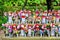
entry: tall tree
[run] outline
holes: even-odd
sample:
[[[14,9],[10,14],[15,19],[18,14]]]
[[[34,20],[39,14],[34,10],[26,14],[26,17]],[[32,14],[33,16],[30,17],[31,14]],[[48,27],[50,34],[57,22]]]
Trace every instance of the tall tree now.
[[[3,14],[4,7],[3,4],[4,4],[3,0],[0,0],[0,16],[4,15]]]
[[[52,10],[52,1],[50,0],[46,0],[47,4],[47,10]]]

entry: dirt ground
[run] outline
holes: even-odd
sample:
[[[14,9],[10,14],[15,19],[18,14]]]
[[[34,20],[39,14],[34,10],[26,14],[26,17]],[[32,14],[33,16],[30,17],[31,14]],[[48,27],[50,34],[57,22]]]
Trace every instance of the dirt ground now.
[[[3,37],[2,40],[60,40],[60,37],[17,37],[11,38],[7,37]]]

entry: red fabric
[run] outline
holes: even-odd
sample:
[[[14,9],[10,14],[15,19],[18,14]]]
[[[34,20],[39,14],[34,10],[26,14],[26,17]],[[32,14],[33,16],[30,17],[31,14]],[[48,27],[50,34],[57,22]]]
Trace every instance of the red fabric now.
[[[25,16],[21,16],[21,18],[25,18]]]
[[[47,18],[46,16],[42,16],[42,19]]]
[[[25,18],[26,17],[25,13],[21,13],[21,18]]]
[[[16,28],[16,24],[11,25],[13,26],[13,30],[17,29]],[[14,28],[14,26],[15,26],[15,27]]]
[[[13,30],[16,30],[15,26],[14,28],[13,26]]]
[[[46,18],[46,16],[42,16],[42,18]]]
[[[36,11],[36,16],[40,15],[39,14],[39,11]]]
[[[11,25],[14,26],[16,26],[16,24]]]
[[[39,11],[36,11],[36,14],[39,14]]]
[[[56,16],[56,18],[60,18],[60,16]]]
[[[38,31],[39,29],[40,31],[39,27],[39,24],[35,24],[34,29]]]

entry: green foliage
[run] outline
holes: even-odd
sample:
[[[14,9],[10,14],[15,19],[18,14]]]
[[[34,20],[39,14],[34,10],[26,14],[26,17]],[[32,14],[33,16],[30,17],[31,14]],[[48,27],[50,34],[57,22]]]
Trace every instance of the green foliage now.
[[[0,0],[0,10],[3,10],[3,11],[15,11],[15,10],[19,10],[23,8],[25,0]],[[46,0],[27,0],[27,6],[25,7],[26,9],[30,9],[31,11],[32,9],[36,9],[36,4],[38,4],[38,7],[37,8],[39,9],[39,8],[42,8],[43,10],[46,10],[47,9],[47,6],[45,5],[45,6],[42,5],[46,4]],[[56,2],[54,0],[53,5],[57,5],[57,3],[59,3],[59,0],[56,0]],[[54,9],[60,9],[55,7],[55,6]],[[34,5],[32,7],[28,5]],[[58,2],[56,3],[56,2]],[[2,13],[2,11],[1,12]]]
[[[0,26],[2,26],[2,23],[6,23],[8,18],[5,16],[0,16]]]
[[[55,11],[56,10],[60,10],[60,6],[54,6]]]
[[[8,20],[7,16],[0,16],[0,28],[2,29],[6,28],[2,26],[2,23],[6,23]]]

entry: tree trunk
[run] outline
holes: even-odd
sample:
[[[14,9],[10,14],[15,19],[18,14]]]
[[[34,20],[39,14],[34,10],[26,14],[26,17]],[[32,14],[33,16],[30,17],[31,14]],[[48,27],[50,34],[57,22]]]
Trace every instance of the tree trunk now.
[[[24,9],[27,4],[27,1],[29,0],[25,0],[24,5],[22,9]]]

